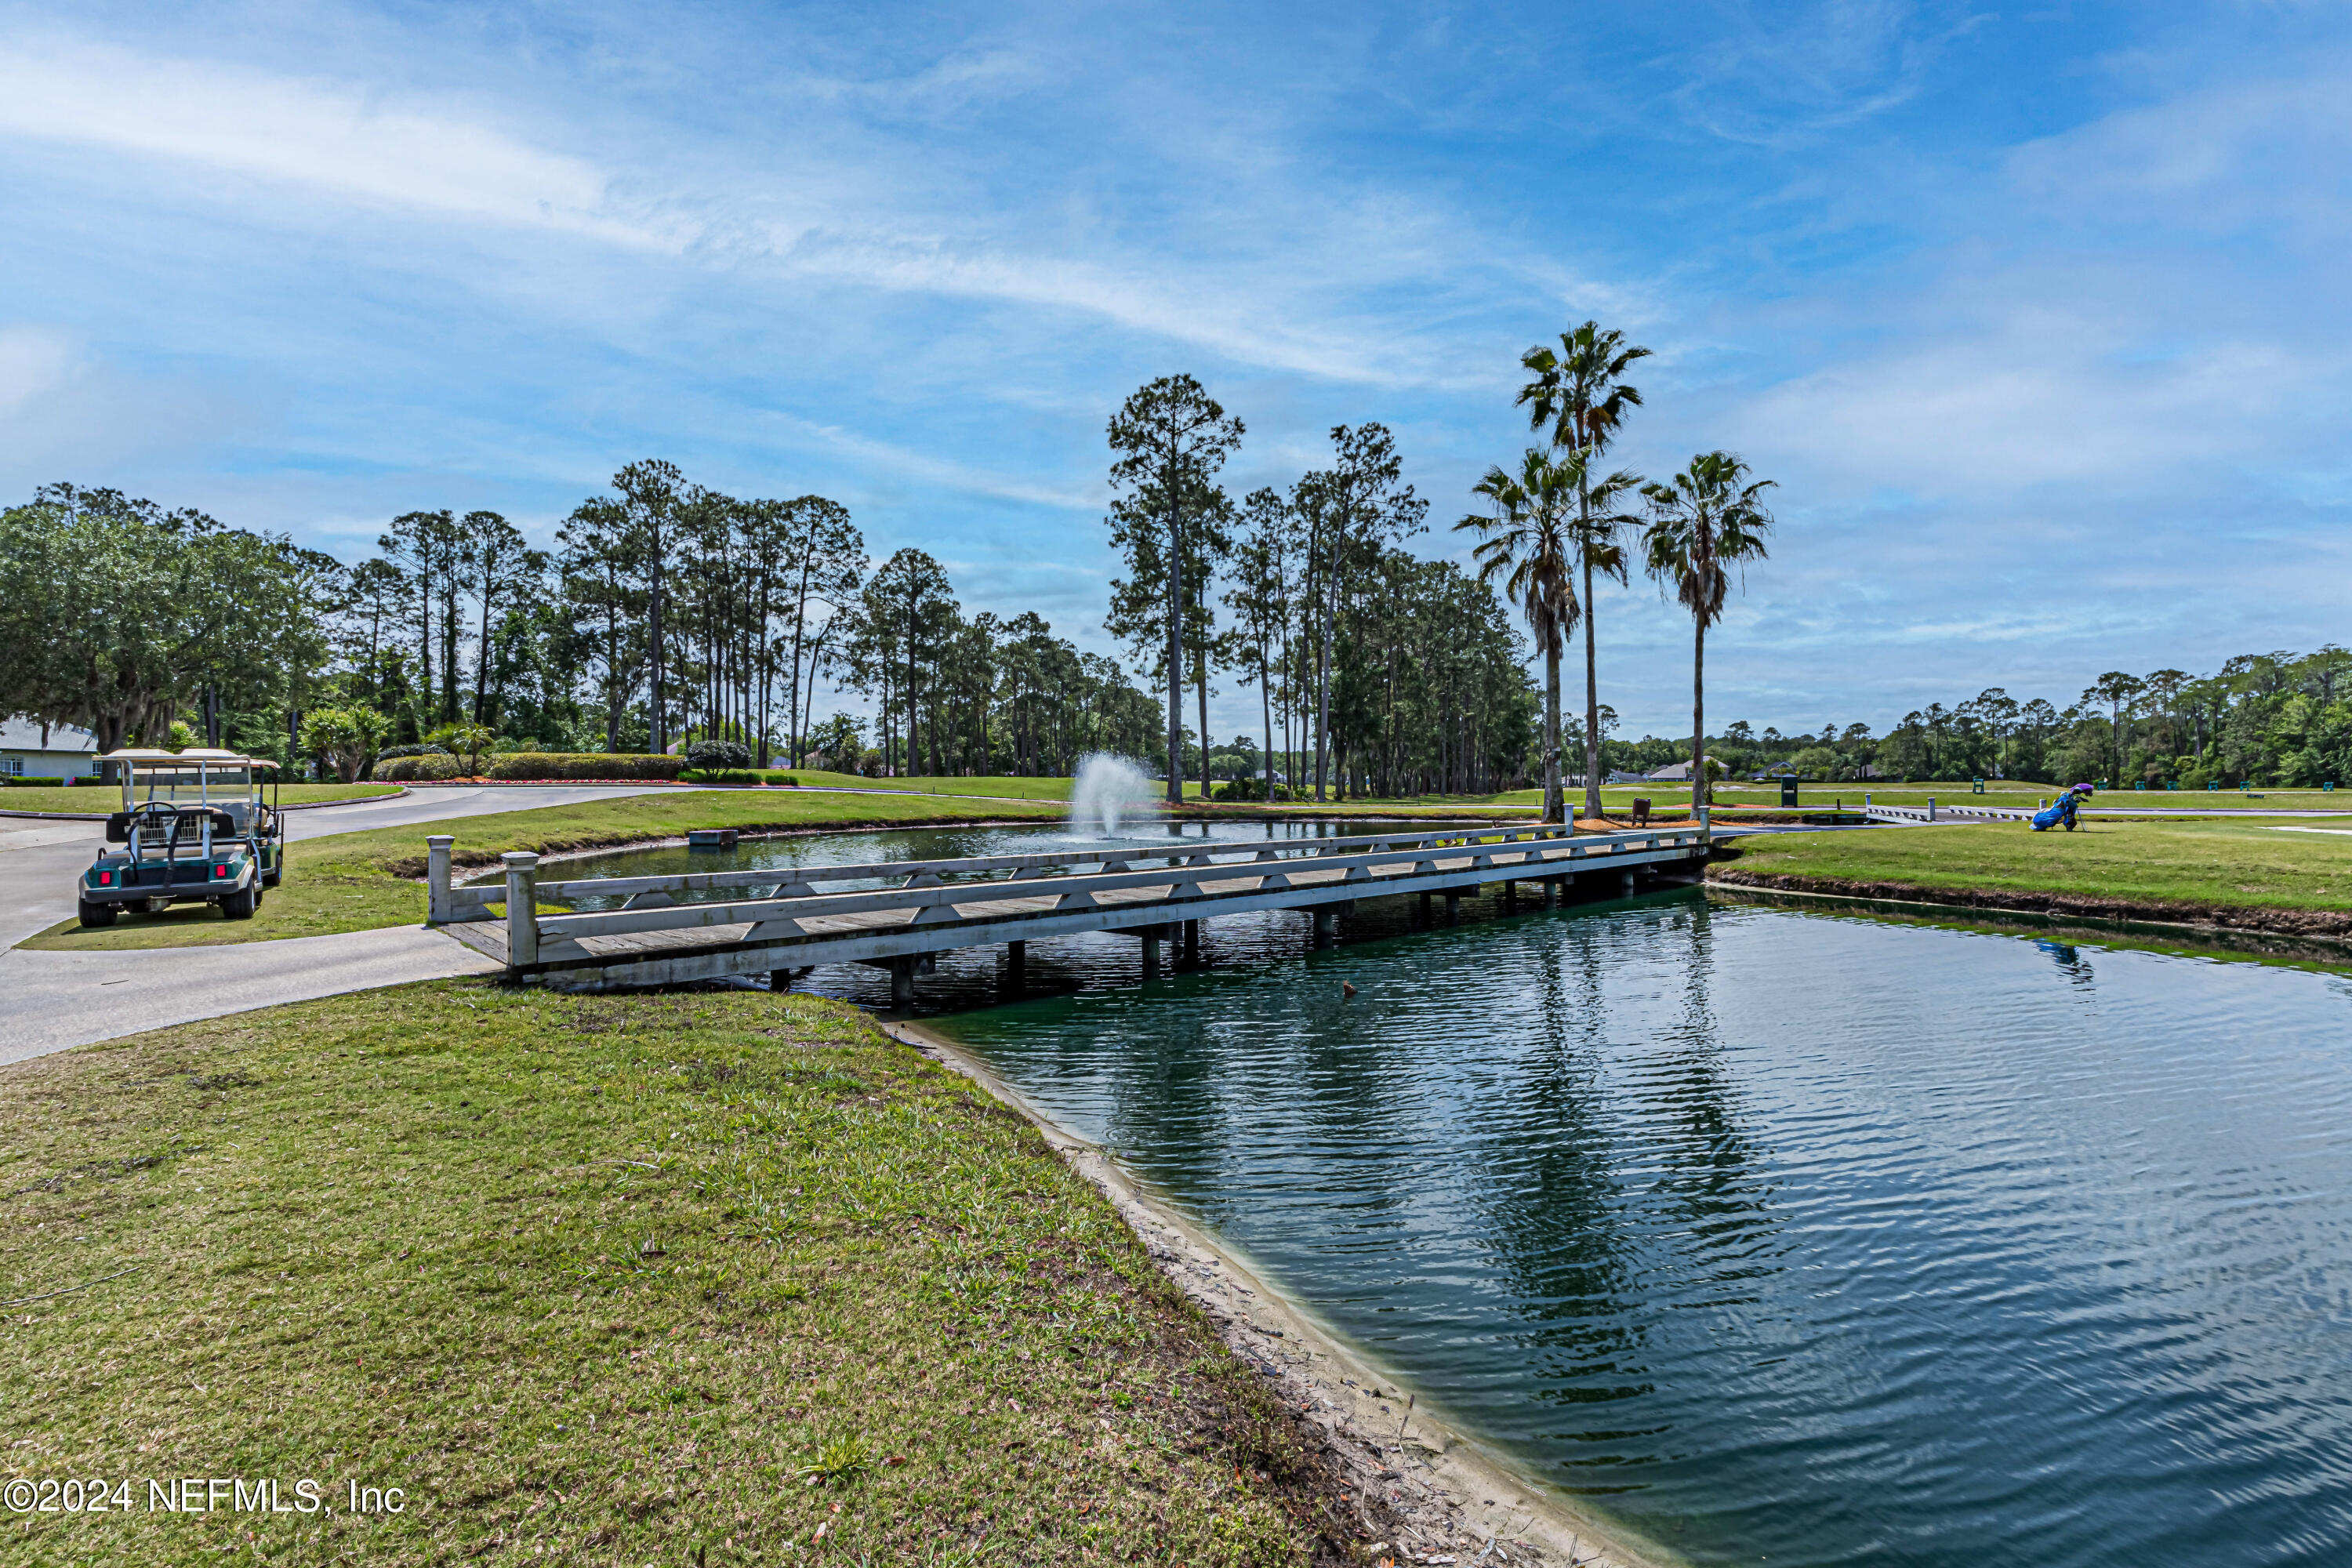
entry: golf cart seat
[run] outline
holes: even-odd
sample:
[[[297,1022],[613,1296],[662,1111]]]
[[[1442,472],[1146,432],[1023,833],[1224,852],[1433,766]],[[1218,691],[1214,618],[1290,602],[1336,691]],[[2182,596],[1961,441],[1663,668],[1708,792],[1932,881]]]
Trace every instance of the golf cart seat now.
[[[159,811],[146,807],[109,815],[105,835],[107,842],[130,843],[134,831],[141,833],[145,845],[159,849],[201,840],[204,825],[208,819],[215,838],[241,837],[245,831],[228,808],[183,805],[175,810]]]

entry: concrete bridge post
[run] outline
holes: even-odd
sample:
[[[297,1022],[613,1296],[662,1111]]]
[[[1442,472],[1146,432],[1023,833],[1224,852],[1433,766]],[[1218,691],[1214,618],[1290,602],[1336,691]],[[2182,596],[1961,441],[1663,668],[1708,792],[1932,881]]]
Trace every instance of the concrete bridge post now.
[[[508,959],[509,966],[534,964],[539,962],[539,930],[536,910],[536,868],[540,857],[533,852],[511,851],[501,854],[506,878],[509,947]]]
[[[428,836],[428,921],[436,925],[447,923],[452,911],[451,889],[453,836]]]

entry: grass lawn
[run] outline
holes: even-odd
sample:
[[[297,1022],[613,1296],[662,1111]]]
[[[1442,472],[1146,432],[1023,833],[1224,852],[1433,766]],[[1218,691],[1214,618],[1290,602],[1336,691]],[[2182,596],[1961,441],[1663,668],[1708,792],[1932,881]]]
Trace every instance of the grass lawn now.
[[[1967,782],[1906,784],[1805,784],[1800,786],[1800,809],[1828,810],[1841,803],[1848,809],[1860,808],[1866,792],[1874,804],[1924,807],[1931,795],[1939,805],[2032,809],[2061,793],[2055,785],[1989,781],[1983,795],[1973,795]],[[2352,793],[2274,789],[2242,796],[2236,792],[2101,791],[2095,798],[2093,807],[2149,807],[2187,812],[2326,809],[2352,813]],[[1625,814],[1635,797],[1650,798],[1658,809],[1688,807],[1688,785],[1661,784],[1649,785],[1610,785],[1601,792],[1605,807],[1613,814]],[[1716,803],[1777,809],[1780,804],[1779,785],[1717,784],[1714,791]],[[1536,810],[1541,805],[1541,790],[1531,789],[1475,797],[1413,797],[1419,804],[1501,805]],[[1569,789],[1570,804],[1581,807],[1582,790]]]
[[[91,785],[66,787],[0,787],[0,811],[57,812],[105,815],[121,808],[120,786]],[[291,784],[281,786],[278,797],[281,804],[291,805],[322,801],[394,796],[400,793],[397,784],[364,782],[354,784]]]
[[[0,1069],[0,1183],[10,1222],[0,1265],[8,1477],[129,1479],[129,1511],[0,1515],[8,1562],[591,1563],[600,1564],[1306,1563],[1322,1530],[1346,1540],[1337,1491],[1259,1384],[1160,1274],[1108,1203],[1017,1117],[836,1004],[754,992],[583,998],[456,981],[300,1005],[159,1032]],[[310,1479],[331,1512],[237,1512],[149,1511],[148,1478],[276,1478],[287,1510]],[[402,1512],[350,1512],[351,1485],[403,1490]]]
[[[1920,888],[2060,895],[2147,904],[2352,912],[2352,832],[2282,831],[2332,824],[2158,820],[2087,822],[2078,832],[2033,833],[2020,824],[1780,835],[1745,841],[1732,870]]]
[[[426,837],[446,832],[457,837],[454,854],[459,867],[495,867],[502,851],[529,848],[544,854],[682,836],[692,827],[799,828],[939,825],[970,821],[1060,817],[1062,803],[947,801],[920,796],[683,791],[648,795],[345,834],[289,844],[284,882],[268,894],[254,919],[233,922],[207,905],[181,906],[163,916],[125,915],[112,927],[85,930],[69,920],[25,942],[28,948],[77,951],[235,943],[423,922]]]
[[[791,772],[803,785],[876,791],[902,791],[929,795],[955,795],[1067,802],[1075,781],[1067,777],[961,776],[874,778],[798,768]]]

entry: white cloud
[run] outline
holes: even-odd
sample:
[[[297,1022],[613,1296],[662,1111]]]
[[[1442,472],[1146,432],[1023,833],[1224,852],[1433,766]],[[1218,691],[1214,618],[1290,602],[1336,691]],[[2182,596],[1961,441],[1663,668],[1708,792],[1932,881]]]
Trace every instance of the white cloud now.
[[[2341,234],[2348,222],[2342,191],[2352,175],[2352,66],[2330,56],[2291,76],[2233,81],[2107,116],[2073,132],[2024,144],[2009,158],[2007,173],[2013,188],[2072,226],[2138,222],[2186,232],[2212,232],[2258,222]]]
[[[1980,494],[2062,481],[2119,483],[2137,491],[2175,465],[2245,452],[2262,445],[2265,419],[2317,373],[2276,344],[2257,340],[2200,345],[2161,360],[2141,353],[2141,341],[2112,321],[2021,304],[2012,313],[1887,354],[1852,360],[1771,388],[1738,415],[1735,426],[1745,448],[1805,458],[1817,470],[1856,488],[1912,494]]]
[[[956,491],[1009,500],[1079,510],[1100,510],[1107,505],[1108,493],[1098,486],[1084,489],[1055,487],[1003,476],[865,437],[837,426],[817,424],[781,411],[769,411],[766,417],[802,443],[814,443],[861,460],[872,472],[921,479]]]
[[[569,230],[633,246],[656,243],[658,237],[639,223],[618,221],[609,209],[607,177],[587,161],[546,151],[447,106],[394,103],[352,84],[292,79],[217,62],[155,59],[105,46],[17,37],[0,44],[0,131],[314,188],[366,204],[505,224]]]
[[[1142,226],[1058,223],[1052,170],[1011,176],[1012,189],[986,191],[943,174],[962,153],[848,115],[800,127],[768,149],[681,142],[674,126],[627,124],[625,113],[575,132],[554,121],[512,129],[476,100],[191,58],[171,58],[53,36],[0,37],[0,136],[92,150],[215,178],[173,181],[173,198],[235,209],[286,229],[346,232],[347,212],[285,195],[310,191],[407,224],[452,224],[561,237],[773,280],[807,279],[1045,310],[1187,344],[1244,364],[1385,386],[1462,386],[1465,362],[1445,325],[1402,331],[1384,305],[1358,306],[1359,293],[1412,287],[1435,307],[1537,289],[1605,308],[1627,298],[1537,253],[1522,258],[1446,212],[1387,190],[1324,180],[1309,200],[1297,184],[1316,174],[1271,165],[1223,184],[1170,171],[1178,213]],[[1015,90],[1035,79],[1034,64],[1006,51],[981,51],[863,96],[917,105]],[[600,156],[551,147],[566,134],[612,144]],[[1237,250],[1202,254],[1200,236],[1247,236]],[[1184,208],[1213,201],[1219,222],[1187,223]],[[1171,251],[1156,226],[1169,223],[1192,236]]]
[[[235,400],[217,388],[203,389],[125,376],[95,360],[79,336],[45,326],[0,326],[0,495],[17,500],[37,484],[67,479],[91,485],[108,482],[94,472],[127,454],[141,457],[194,447],[216,437],[247,416]]]

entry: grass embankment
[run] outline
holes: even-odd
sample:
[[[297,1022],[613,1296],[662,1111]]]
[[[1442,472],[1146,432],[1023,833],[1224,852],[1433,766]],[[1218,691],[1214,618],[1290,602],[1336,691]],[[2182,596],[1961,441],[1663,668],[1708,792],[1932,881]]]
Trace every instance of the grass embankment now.
[[[457,839],[453,854],[459,868],[495,867],[504,850],[530,850],[551,854],[682,836],[692,827],[730,826],[755,830],[824,829],[873,826],[944,826],[990,820],[1060,817],[1061,803],[946,801],[912,796],[683,792],[640,795],[337,835],[288,845],[284,882],[268,892],[254,919],[233,922],[207,905],[181,906],[161,916],[124,915],[112,927],[87,930],[65,921],[23,944],[40,949],[79,951],[233,943],[421,923],[425,913],[426,837],[447,833]]]
[[[2021,824],[1879,829],[1864,832],[1779,835],[1743,842],[1737,860],[1710,870],[1713,879],[1861,897],[1919,900],[2123,919],[2183,921],[2311,934],[2352,934],[2352,832],[2304,830],[2326,824],[2153,820],[2088,822],[2076,833],[2032,833]]]
[[[0,1175],[10,1242],[0,1257],[8,1476],[131,1479],[131,1512],[0,1516],[10,1562],[575,1562],[603,1563],[1307,1563],[1322,1531],[1346,1537],[1337,1490],[1263,1389],[1162,1277],[1108,1203],[1016,1116],[836,1004],[753,993],[582,998],[456,981],[251,1013],[28,1062],[0,1071]],[[278,1478],[289,1509],[299,1478],[319,1480],[331,1514],[236,1512],[149,1512],[146,1478]],[[350,1483],[404,1491],[402,1513],[352,1515]]]
[[[121,786],[92,785],[66,787],[37,786],[0,788],[0,811],[54,812],[103,816],[121,809]],[[401,793],[399,786],[383,783],[304,784],[281,785],[278,799],[283,805],[394,797]]]

